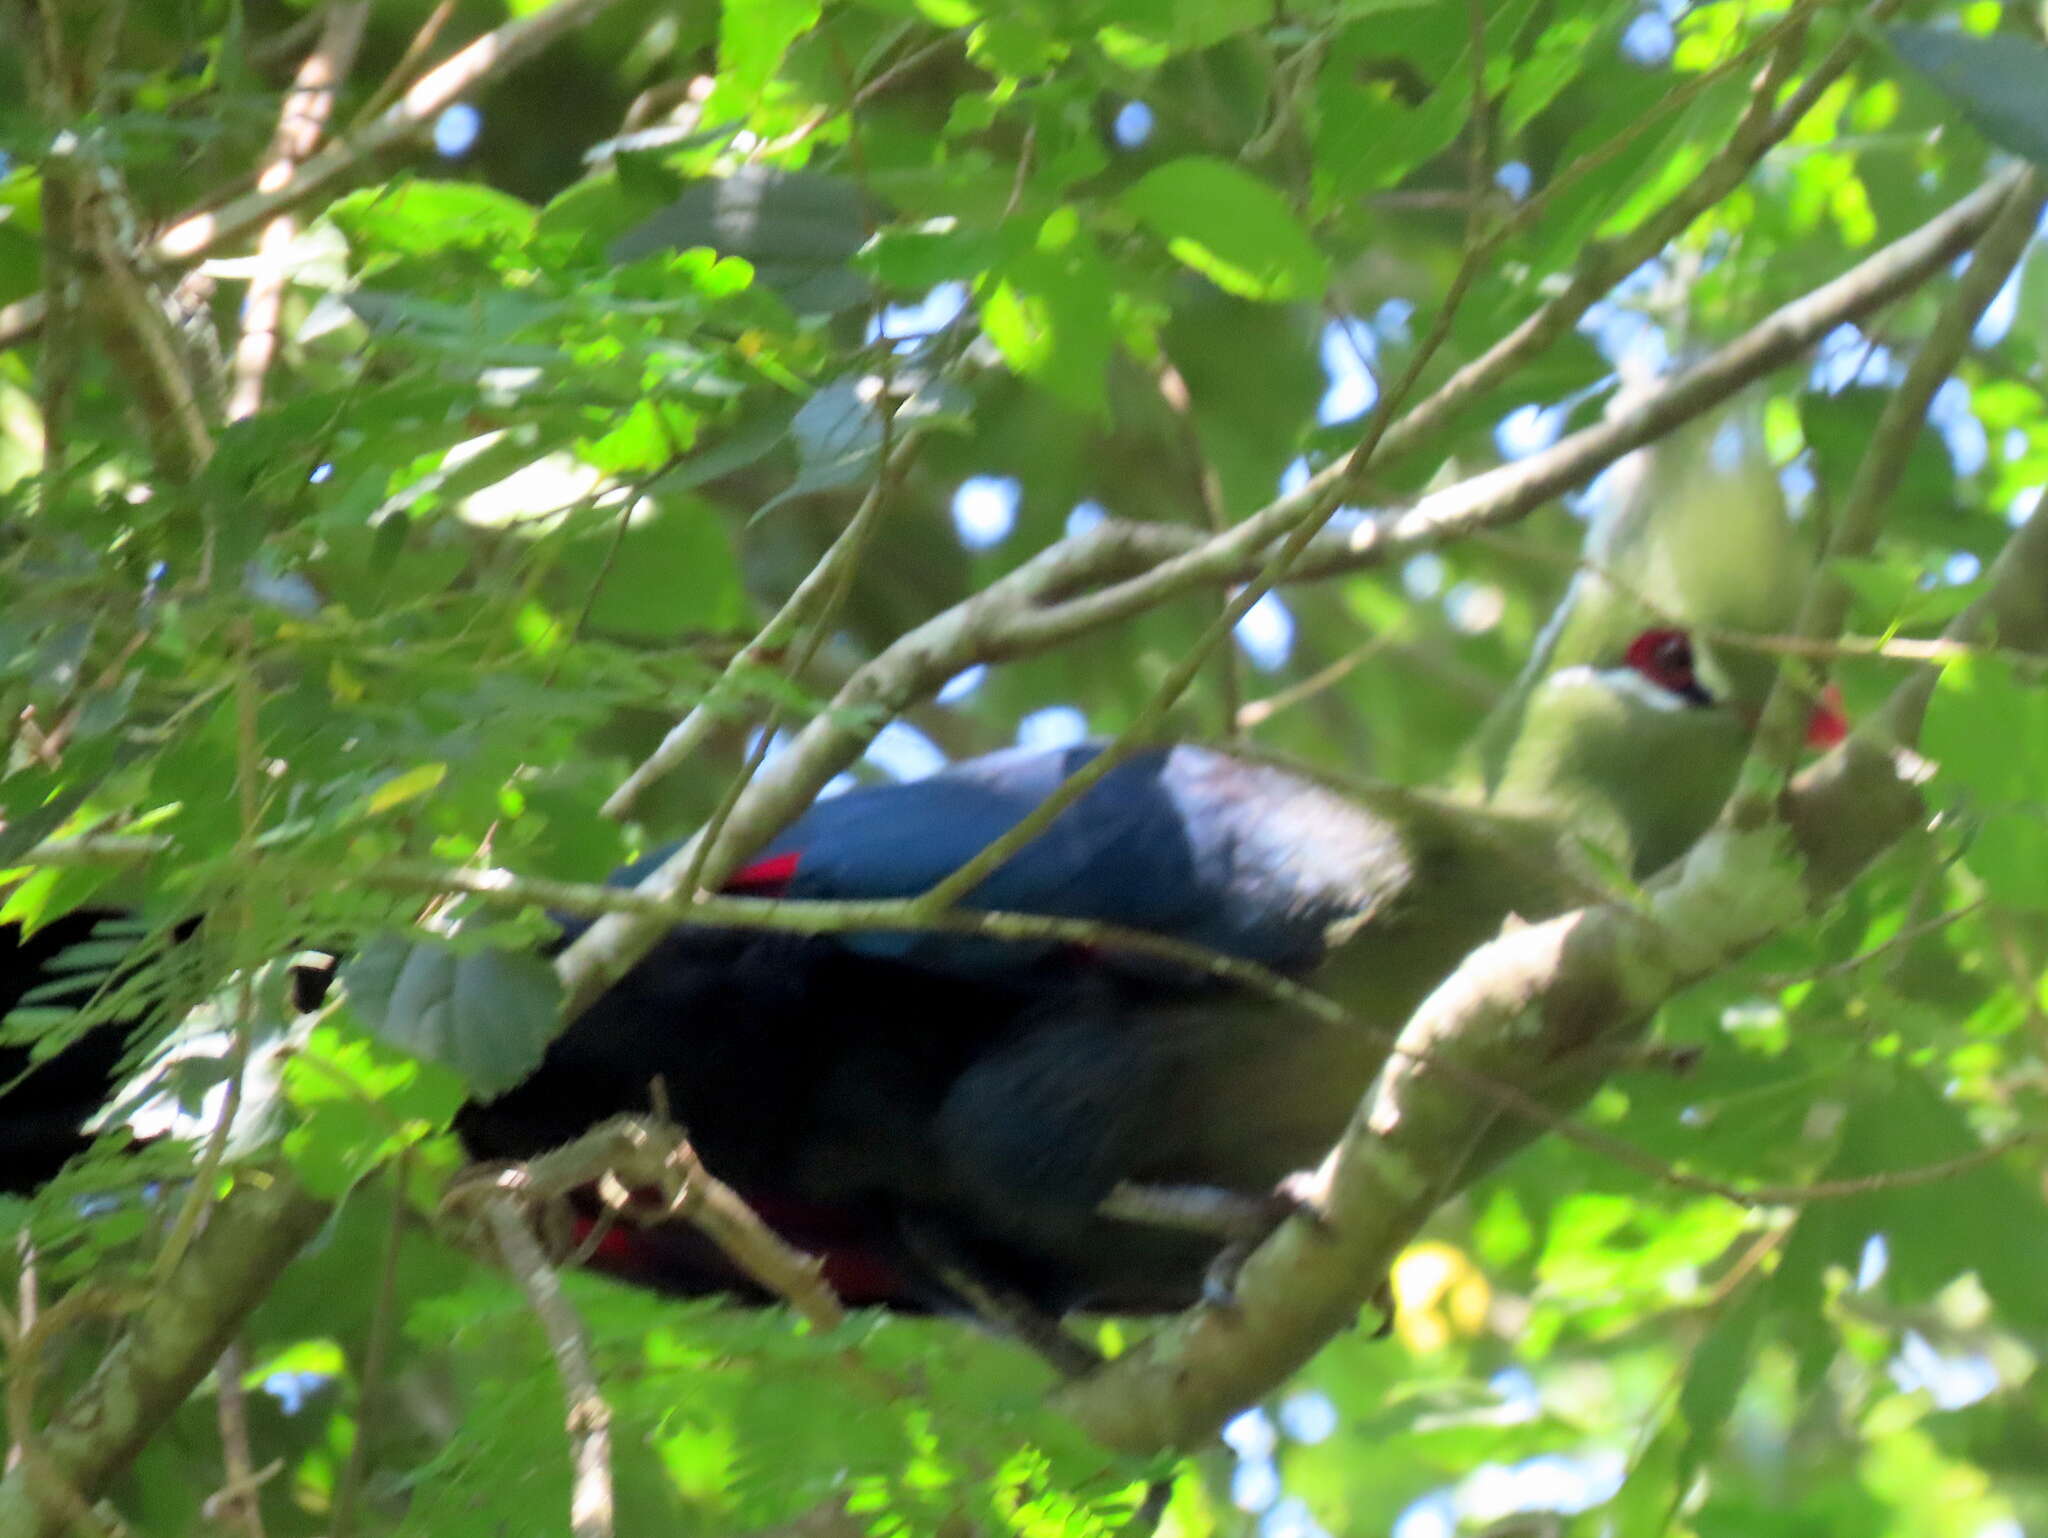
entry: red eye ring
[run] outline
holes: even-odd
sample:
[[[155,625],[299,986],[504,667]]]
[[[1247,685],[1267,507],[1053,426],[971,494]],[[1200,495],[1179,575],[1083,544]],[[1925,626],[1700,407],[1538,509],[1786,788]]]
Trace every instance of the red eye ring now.
[[[1684,630],[1675,628],[1656,628],[1642,631],[1631,642],[1624,656],[1624,664],[1652,684],[1695,705],[1712,705],[1713,698],[1700,683],[1695,670],[1695,657],[1690,637]]]

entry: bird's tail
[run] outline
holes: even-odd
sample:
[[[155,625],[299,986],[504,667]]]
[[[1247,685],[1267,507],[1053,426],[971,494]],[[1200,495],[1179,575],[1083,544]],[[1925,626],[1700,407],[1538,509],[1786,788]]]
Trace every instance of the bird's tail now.
[[[146,1008],[132,994],[140,984],[134,962],[148,931],[130,916],[115,911],[85,909],[69,913],[29,931],[17,922],[0,926],[0,1192],[25,1194],[54,1177],[63,1164],[89,1145],[86,1126],[110,1099]]]

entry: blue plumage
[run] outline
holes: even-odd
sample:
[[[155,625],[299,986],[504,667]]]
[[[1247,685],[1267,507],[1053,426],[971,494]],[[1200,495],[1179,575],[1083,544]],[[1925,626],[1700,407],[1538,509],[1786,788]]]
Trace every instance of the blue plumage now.
[[[1328,925],[1356,916],[1393,874],[1378,863],[1395,848],[1392,837],[1361,824],[1357,810],[1295,775],[1186,745],[1139,752],[1109,771],[1032,842],[979,884],[964,906],[1104,922],[1156,933],[1277,968],[1299,969],[1320,957]],[[804,899],[906,898],[925,892],[1023,819],[1101,749],[1088,745],[1052,751],[1017,749],[973,759],[912,783],[864,788],[818,803],[787,828],[737,880],[738,888]],[[852,948],[944,970],[977,973],[1034,962],[1046,948],[927,934],[848,936]]]

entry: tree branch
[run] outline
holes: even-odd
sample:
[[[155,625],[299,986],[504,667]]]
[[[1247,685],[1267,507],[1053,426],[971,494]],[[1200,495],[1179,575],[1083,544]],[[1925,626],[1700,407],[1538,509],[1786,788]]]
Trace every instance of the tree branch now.
[[[599,1389],[581,1323],[562,1290],[558,1277],[514,1202],[501,1198],[487,1202],[485,1211],[500,1253],[545,1330],[562,1384],[574,1472],[570,1509],[572,1538],[609,1538],[614,1530],[610,1442],[610,1410]]]
[[[512,69],[570,30],[589,21],[618,0],[556,0],[544,10],[514,20],[475,40],[417,81],[396,104],[359,131],[334,141],[298,166],[289,178],[270,190],[259,189],[173,224],[152,242],[146,253],[151,261],[168,266],[183,266],[249,233],[372,158],[429,132],[440,112],[485,81]],[[46,313],[40,295],[0,309],[0,350],[19,344],[38,330]]]
[[[1900,481],[1933,397],[1965,354],[1974,328],[2023,256],[2036,231],[2045,198],[2042,173],[2028,171],[2013,186],[1997,219],[1976,247],[1954,295],[1915,354],[1903,380],[1888,400],[1852,483],[1831,520],[1825,554],[1811,580],[1793,632],[1802,638],[1833,639],[1848,617],[1852,591],[1839,574],[1844,562],[1868,556],[1876,547],[1886,506]],[[1781,666],[1761,716],[1754,744],[1728,815],[1739,825],[1757,826],[1773,815],[1773,803],[1799,752],[1816,691],[1797,679],[1798,669]]]
[[[695,839],[641,883],[641,891],[658,898],[678,897],[682,873],[700,864],[702,884],[713,889],[752,851],[812,800],[829,779],[857,757],[885,723],[968,665],[1036,652],[1204,585],[1246,580],[1256,574],[1274,537],[1299,523],[1312,501],[1302,492],[1278,499],[1218,537],[1179,527],[1116,522],[1056,543],[985,589],[905,633],[855,673],[782,755],[762,769],[736,804],[719,839],[700,863]],[[1830,329],[1909,292],[1941,271],[1982,233],[2022,173],[2001,176],[1828,284],[1777,311],[1742,336],[1610,418],[1524,460],[1487,472],[1348,531],[1327,531],[1311,540],[1291,572],[1295,578],[1326,576],[1381,564],[1514,519],[1800,355]],[[651,917],[612,915],[592,927],[557,958],[571,1018],[631,967],[667,926]]]
[[[96,1496],[130,1461],[198,1383],[291,1259],[319,1228],[330,1209],[280,1173],[244,1171],[234,1192],[216,1207],[206,1230],[195,1239],[178,1269],[151,1292],[92,1377],[38,1439],[41,1452],[71,1485],[89,1497]],[[0,1538],[58,1538],[67,1525],[63,1515],[38,1503],[28,1485],[25,1469],[16,1469],[0,1481]]]
[[[264,167],[257,176],[257,192],[273,192],[290,182],[295,167],[313,153],[332,113],[341,81],[351,69],[369,11],[369,0],[330,0],[321,36],[304,59],[283,104]],[[253,414],[261,405],[265,377],[276,352],[283,296],[289,277],[282,257],[298,231],[297,219],[283,211],[264,224],[257,245],[257,264],[242,309],[242,329],[233,360],[233,374],[226,415],[232,422]]]
[[[516,1197],[526,1202],[558,1202],[574,1191],[592,1188],[609,1198],[626,1223],[689,1222],[703,1231],[737,1267],[771,1295],[781,1297],[821,1332],[843,1324],[846,1312],[824,1277],[821,1262],[786,1242],[738,1194],[708,1172],[682,1129],[662,1115],[620,1115],[593,1127],[571,1142],[525,1161],[490,1170],[484,1182],[458,1180],[447,1196],[451,1205],[464,1205],[477,1190],[493,1213]],[[653,1193],[656,1203],[638,1200],[642,1193]]]
[[[1488,1163],[1534,1135],[1535,1125],[1514,1126],[1494,1096],[1475,1102],[1464,1079],[1475,1074],[1516,1083],[1539,1071],[1551,1109],[1579,1104],[1599,1085],[1619,1048],[1637,1035],[1664,999],[1804,917],[1921,819],[1908,756],[1864,731],[1798,779],[1782,803],[1782,821],[1715,828],[1675,870],[1650,884],[1644,905],[1604,903],[1533,926],[1513,927],[1472,954],[1416,1011],[1342,1142],[1318,1172],[1326,1224],[1288,1224],[1245,1264],[1231,1311],[1197,1308],[1059,1399],[1099,1441],[1131,1452],[1193,1446],[1300,1365],[1353,1316],[1398,1254],[1449,1193],[1470,1179],[1478,1154]],[[2011,538],[1993,570],[1986,598],[1949,629],[1958,641],[1993,623],[2006,645],[2048,647],[2048,519],[2037,516]],[[2031,233],[2041,199],[2032,174],[2024,172],[1972,284],[1968,274],[1926,344],[1927,372],[1953,366],[1941,358],[2000,283],[1999,255]],[[1874,443],[1857,482],[1871,500],[1859,517],[1873,527],[1892,483],[1881,471],[1895,444]],[[1923,411],[1933,387],[1923,379],[1902,393]],[[1900,687],[1901,696],[1923,698],[1932,678],[1920,674]],[[1892,439],[1908,439],[1917,415],[1893,423]],[[1910,709],[1885,712],[1895,730]]]

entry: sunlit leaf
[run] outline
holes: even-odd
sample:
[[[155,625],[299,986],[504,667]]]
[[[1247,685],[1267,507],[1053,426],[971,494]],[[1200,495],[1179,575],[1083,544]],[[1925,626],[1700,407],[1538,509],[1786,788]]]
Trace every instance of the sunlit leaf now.
[[[559,1027],[560,990],[551,967],[538,956],[492,950],[466,954],[440,943],[393,935],[374,938],[343,967],[342,977],[352,1012],[379,1038],[404,1051],[451,1069],[477,1092],[486,1096],[504,1092],[532,1071]]]
[[[1123,204],[1163,240],[1172,254],[1226,290],[1245,298],[1273,300],[1319,297],[1327,281],[1327,263],[1283,199],[1267,185],[1225,161],[1189,157],[1155,168],[1124,194]]]

